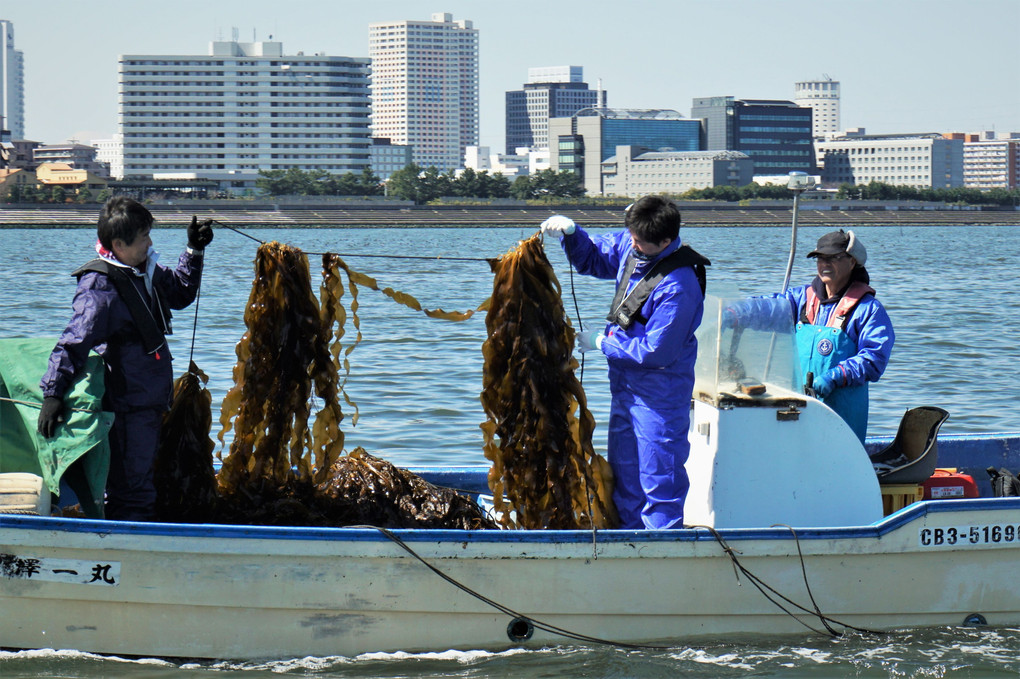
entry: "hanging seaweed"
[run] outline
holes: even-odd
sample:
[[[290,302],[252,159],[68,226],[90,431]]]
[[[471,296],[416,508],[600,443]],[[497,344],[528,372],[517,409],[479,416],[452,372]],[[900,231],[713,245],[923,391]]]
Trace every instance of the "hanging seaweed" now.
[[[545,255],[540,236],[536,235],[490,264],[494,274],[493,291],[486,319],[488,338],[483,346],[484,368],[481,401],[489,420],[482,424],[485,457],[493,462],[488,479],[501,525],[524,528],[572,529],[616,526],[617,520],[611,497],[611,471],[606,460],[595,453],[591,441],[594,425],[582,388],[574,373],[578,363],[573,357],[574,332],[562,306],[560,285]]]
[[[156,490],[155,520],[160,521],[203,523],[213,520],[217,512],[218,498],[212,455],[215,445],[210,437],[212,421],[211,408],[211,394],[205,386],[209,379],[192,360],[187,371],[174,382],[172,408],[163,416],[159,446],[154,463],[154,479]]]
[[[294,479],[310,479],[313,471],[311,436],[308,428],[309,404],[313,380],[325,383],[336,377],[328,346],[329,337],[321,321],[319,304],[312,291],[307,258],[301,250],[274,242],[261,245],[257,251],[255,278],[244,316],[246,331],[236,348],[237,361],[233,373],[235,383],[224,398],[220,420],[222,428],[218,438],[223,443],[225,433],[233,428],[234,438],[219,475],[219,486],[226,491],[265,484],[280,486]]]
[[[484,302],[476,309],[463,312],[455,311],[446,311],[442,309],[424,309],[418,300],[413,296],[403,292],[394,290],[389,287],[381,288],[375,279],[362,273],[355,271],[347,266],[339,256],[334,256],[339,267],[343,268],[348,275],[353,295],[355,284],[362,285],[383,293],[397,303],[417,311],[421,311],[427,316],[444,320],[457,321],[463,321],[472,317],[475,311],[486,310],[488,306],[488,300]]]
[[[258,248],[253,286],[244,317],[247,330],[236,348],[235,383],[222,402],[220,442],[232,428],[235,436],[218,477],[221,498],[219,521],[279,525],[338,526],[361,524],[396,527],[495,528],[477,504],[449,489],[436,488],[413,474],[358,449],[345,456],[340,395],[358,412],[344,390],[339,373],[350,374],[349,355],[361,338],[357,293],[358,283],[375,286],[374,280],[352,271],[337,254],[323,254],[320,300],[313,295],[307,258],[300,250],[273,242]],[[344,305],[343,271],[351,294],[350,317],[357,332],[354,341],[344,345],[348,312]],[[313,390],[319,406],[311,430],[308,425]],[[393,293],[392,298],[417,301],[403,293]]]

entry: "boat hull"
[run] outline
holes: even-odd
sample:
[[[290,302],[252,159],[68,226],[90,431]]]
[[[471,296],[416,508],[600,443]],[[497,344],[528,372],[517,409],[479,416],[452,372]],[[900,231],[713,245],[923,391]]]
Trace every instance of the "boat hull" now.
[[[805,609],[818,611],[840,623],[874,630],[959,624],[976,612],[993,625],[1020,625],[1020,592],[1011,586],[1020,554],[1020,498],[918,502],[871,526],[855,528],[688,529],[671,531],[451,531],[381,531],[370,528],[319,529],[122,523],[4,515],[0,521],[0,645],[10,648],[67,648],[119,655],[198,658],[262,658],[355,655],[366,652],[488,649],[555,644],[572,640],[679,645],[702,638],[735,633],[772,634],[804,632],[824,627],[818,618],[779,601],[798,616],[788,615],[737,569],[724,547],[730,548],[742,568]]]

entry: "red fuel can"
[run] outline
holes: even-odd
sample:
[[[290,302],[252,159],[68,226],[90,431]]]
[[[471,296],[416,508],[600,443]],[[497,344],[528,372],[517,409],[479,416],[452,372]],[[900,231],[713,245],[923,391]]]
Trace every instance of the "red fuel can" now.
[[[923,499],[942,499],[975,498],[979,496],[977,486],[971,475],[960,473],[955,469],[945,468],[938,468],[933,475],[923,483]]]

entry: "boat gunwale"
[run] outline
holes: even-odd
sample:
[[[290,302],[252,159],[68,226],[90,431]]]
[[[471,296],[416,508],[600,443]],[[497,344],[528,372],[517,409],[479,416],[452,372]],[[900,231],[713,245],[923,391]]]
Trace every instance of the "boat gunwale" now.
[[[57,531],[63,533],[93,533],[103,538],[113,535],[141,535],[158,537],[306,541],[378,542],[392,540],[386,532],[404,542],[469,543],[592,543],[649,543],[716,541],[716,535],[725,540],[840,540],[882,537],[930,515],[945,513],[976,513],[989,510],[1020,511],[1020,498],[974,498],[918,501],[868,526],[818,527],[709,528],[697,526],[666,530],[597,530],[595,538],[591,530],[533,530],[385,529],[369,526],[334,527],[267,526],[261,525],[152,523],[1,514],[0,529]],[[0,531],[0,545],[5,541]]]
[[[650,543],[716,541],[716,535],[725,540],[839,540],[882,537],[931,515],[952,512],[977,512],[991,510],[1020,510],[1020,498],[979,497],[964,499],[923,500],[911,504],[871,524],[861,526],[805,527],[780,525],[769,527],[712,529],[702,526],[663,530],[634,530],[600,529],[594,533],[590,530],[530,530],[381,528],[370,526],[324,527],[135,522],[37,516],[0,513],[0,544],[4,544],[4,529],[43,530],[64,533],[93,533],[101,537],[112,535],[164,536],[178,538],[224,538],[262,540],[375,542],[390,540],[395,537],[404,542],[537,544],[544,543]],[[1005,450],[1020,449],[1020,432],[939,435],[939,443],[994,444]],[[411,470],[425,477],[440,477],[446,482],[486,478],[488,466],[477,465],[450,467],[416,467]],[[868,438],[866,445],[869,452],[887,444],[892,437]],[[478,488],[462,490],[477,495]],[[439,483],[456,487],[462,483]]]

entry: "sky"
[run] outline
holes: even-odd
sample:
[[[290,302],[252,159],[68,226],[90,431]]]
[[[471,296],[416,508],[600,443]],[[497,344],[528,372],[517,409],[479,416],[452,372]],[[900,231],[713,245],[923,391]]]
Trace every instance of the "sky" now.
[[[794,99],[794,82],[828,77],[841,83],[841,127],[864,127],[869,134],[940,132],[1020,132],[1020,39],[1020,0],[432,0],[35,0],[0,0],[0,18],[14,22],[15,45],[25,56],[26,138],[50,144],[108,138],[117,132],[117,67],[120,54],[207,55],[211,41],[230,40],[235,28],[241,42],[273,39],[283,43],[284,54],[323,52],[335,56],[367,57],[369,23],[427,19],[441,11],[472,22],[480,34],[480,144],[503,151],[505,91],[521,89],[531,67],[579,65],[592,89],[601,81],[610,107],[673,109],[688,117],[692,98],[729,95],[739,99]]]

